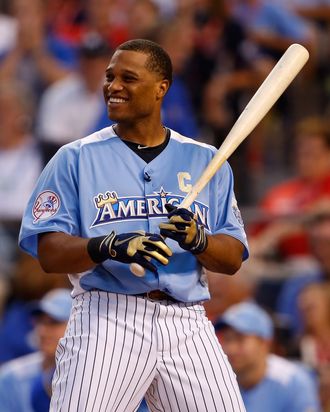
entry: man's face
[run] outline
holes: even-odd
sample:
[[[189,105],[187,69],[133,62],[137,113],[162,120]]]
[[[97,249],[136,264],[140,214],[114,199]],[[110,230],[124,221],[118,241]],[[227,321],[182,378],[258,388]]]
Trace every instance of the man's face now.
[[[113,121],[131,123],[138,121],[156,114],[160,111],[161,100],[165,93],[168,87],[168,81],[162,79],[158,73],[152,72],[145,67],[148,55],[139,52],[131,51],[117,50],[114,54],[106,70],[106,77],[103,89],[104,97],[107,105],[109,118]]]
[[[41,352],[48,358],[54,358],[58,342],[64,335],[67,324],[67,321],[61,322],[57,321],[52,318],[44,313],[37,316],[36,321],[35,328],[38,340],[38,346]]]
[[[323,176],[330,171],[330,151],[325,142],[323,137],[316,134],[314,135],[302,135],[297,138],[295,149],[295,159],[299,175],[304,178],[311,179],[315,179]]]
[[[227,355],[233,369],[237,375],[248,372],[256,367],[260,362],[264,363],[268,350],[268,343],[259,337],[251,335],[245,335],[238,332],[231,328],[225,327],[218,335],[220,341],[224,351]]]

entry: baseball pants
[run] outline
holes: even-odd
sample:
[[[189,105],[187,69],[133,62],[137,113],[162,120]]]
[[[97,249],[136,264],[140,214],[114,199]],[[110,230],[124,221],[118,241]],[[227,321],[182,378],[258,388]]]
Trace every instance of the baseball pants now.
[[[169,301],[152,301],[147,298],[96,291],[82,293],[74,298],[73,307],[65,336],[60,340],[56,355],[56,369],[53,380],[53,393],[50,412],[132,412],[137,411],[142,398],[146,398],[150,411],[157,412],[245,412],[245,410],[234,374],[214,332],[213,326],[205,315],[204,307],[199,303],[177,303]]]

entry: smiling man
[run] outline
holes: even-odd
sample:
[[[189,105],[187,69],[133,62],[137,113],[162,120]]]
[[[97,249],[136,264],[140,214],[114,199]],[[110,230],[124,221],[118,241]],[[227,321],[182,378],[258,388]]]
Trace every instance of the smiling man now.
[[[107,67],[103,90],[109,117],[115,124],[61,148],[44,170],[27,207],[20,234],[20,247],[38,258],[45,271],[69,274],[73,287],[73,311],[66,334],[60,343],[50,411],[105,411],[132,412],[137,410],[144,395],[151,411],[245,412],[234,375],[204,311],[203,302],[210,297],[203,266],[215,272],[234,274],[248,254],[246,237],[233,190],[233,178],[230,166],[226,163],[202,192],[189,210],[177,207],[216,152],[214,147],[199,143],[168,128],[161,122],[161,105],[172,81],[172,65],[168,54],[157,44],[147,40],[137,39],[123,44],[116,49]],[[138,263],[146,269],[144,277],[138,277],[130,272],[129,263]]]

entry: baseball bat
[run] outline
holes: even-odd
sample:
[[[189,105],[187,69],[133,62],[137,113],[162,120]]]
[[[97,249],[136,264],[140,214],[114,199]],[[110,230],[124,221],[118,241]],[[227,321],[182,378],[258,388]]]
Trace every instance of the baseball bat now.
[[[308,60],[309,54],[305,47],[299,44],[292,44],[287,49],[266,78],[252,97],[231,129],[215,155],[209,163],[202,174],[181,203],[179,207],[187,208],[192,204],[199,194],[223,164],[242,142],[253,130],[264,117],[297,75]],[[144,268],[134,262],[130,267],[132,272],[137,276],[144,276],[145,272]]]

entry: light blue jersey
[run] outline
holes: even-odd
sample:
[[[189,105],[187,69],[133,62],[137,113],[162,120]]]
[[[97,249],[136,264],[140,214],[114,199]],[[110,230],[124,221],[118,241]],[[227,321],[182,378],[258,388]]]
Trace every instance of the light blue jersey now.
[[[267,370],[264,379],[256,386],[248,390],[240,389],[247,412],[321,412],[315,383],[304,369],[300,366],[275,355],[269,355],[267,362]]]
[[[42,355],[39,351],[16,359],[3,364],[0,369],[0,408],[1,412],[33,412],[31,400],[32,386],[35,379],[42,372]]]
[[[36,257],[37,253],[38,233],[57,231],[86,238],[109,234],[113,229],[118,233],[140,230],[159,233],[159,223],[167,220],[166,203],[179,204],[215,154],[215,148],[183,136],[171,130],[171,135],[167,148],[148,164],[126,145],[115,133],[113,127],[107,127],[87,137],[62,147],[46,167],[42,173],[25,211],[20,234],[20,246],[26,251]],[[185,302],[209,300],[209,293],[205,277],[201,266],[194,255],[180,248],[177,242],[167,239],[167,243],[174,253],[166,267],[156,262],[158,274],[147,271],[143,278],[139,278],[132,274],[127,264],[108,260],[86,272],[77,274],[70,274],[70,279],[74,287],[73,296],[85,290],[98,289],[117,293],[138,294],[157,289],[163,290],[178,300]],[[198,197],[191,208],[211,234],[220,233],[229,235],[241,241],[245,247],[244,258],[248,256],[247,242],[242,221],[233,190],[233,177],[230,165],[226,162]]]

